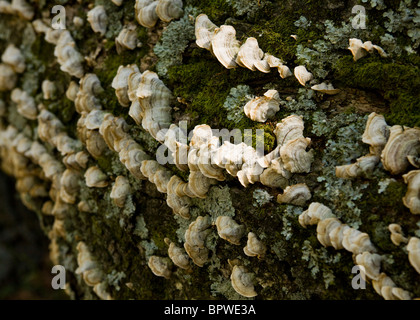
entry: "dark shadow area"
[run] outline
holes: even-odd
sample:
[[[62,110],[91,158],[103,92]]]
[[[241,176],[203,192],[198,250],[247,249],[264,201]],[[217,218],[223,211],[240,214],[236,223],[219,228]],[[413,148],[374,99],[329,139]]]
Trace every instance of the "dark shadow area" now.
[[[36,214],[28,210],[21,202],[15,188],[15,180],[0,172],[0,299],[29,299],[33,300],[46,299],[68,299],[67,295],[61,290],[53,290],[51,286],[51,282],[53,275],[51,273],[52,264],[49,258],[49,252],[48,248],[49,240],[40,227],[39,221]]]

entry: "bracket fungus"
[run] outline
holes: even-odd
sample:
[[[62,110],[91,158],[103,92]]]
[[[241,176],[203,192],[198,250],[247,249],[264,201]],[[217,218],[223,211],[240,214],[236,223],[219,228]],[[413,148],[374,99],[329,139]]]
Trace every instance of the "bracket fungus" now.
[[[127,197],[131,194],[131,188],[129,182],[129,181],[126,177],[122,176],[118,176],[115,181],[113,185],[110,197],[113,201],[118,207],[124,207],[125,202]]]
[[[54,82],[46,79],[42,83],[42,88],[43,96],[44,100],[50,100],[55,98],[57,91],[57,87]]]
[[[411,296],[409,292],[397,287],[390,277],[385,274],[386,273],[381,273],[377,280],[373,279],[372,282],[373,287],[377,293],[381,296],[386,300],[410,300]]]
[[[335,89],[331,83],[322,82],[321,84],[314,85],[310,88],[313,90],[318,91],[325,94],[330,95],[335,95],[339,93],[340,91],[340,89]]]
[[[199,47],[212,51],[212,38],[214,34],[214,32],[217,27],[215,24],[211,22],[206,14],[200,14],[196,17],[195,24],[195,31],[196,43]]]
[[[86,180],[86,184],[88,187],[103,188],[108,186],[108,176],[100,170],[97,166],[93,166],[93,167],[88,168],[84,175]]]
[[[125,50],[133,50],[138,47],[142,47],[142,43],[138,40],[137,35],[137,29],[135,25],[131,24],[127,25],[126,24],[115,39],[116,49],[118,54],[120,54]]]
[[[391,236],[390,237],[392,242],[397,246],[398,246],[402,243],[407,243],[408,241],[408,239],[403,235],[401,226],[398,224],[393,223],[388,226],[388,230],[391,232]]]
[[[159,1],[156,7],[156,13],[159,18],[163,21],[166,22],[170,22],[171,20],[181,18],[184,12],[182,8],[183,8],[183,1],[181,0],[159,0]]]
[[[254,288],[253,281],[254,274],[250,273],[249,274],[245,268],[246,267],[236,265],[233,268],[231,276],[231,283],[236,292],[245,297],[251,298],[257,296],[257,294]]]
[[[349,179],[357,177],[370,175],[379,161],[382,152],[388,140],[389,134],[389,127],[386,123],[384,117],[373,112],[369,115],[362,138],[363,142],[370,145],[370,153],[357,159],[355,163],[347,165],[337,166],[335,172],[337,177],[345,179]]]
[[[136,64],[133,65],[119,66],[116,76],[113,79],[111,86],[115,89],[116,95],[119,102],[123,107],[128,107],[131,101],[128,94],[128,86],[129,77],[134,73],[138,73],[140,72]]]
[[[257,38],[251,37],[246,39],[245,43],[241,46],[237,54],[236,63],[241,66],[249,69],[254,71],[258,70],[265,73],[270,73],[270,67],[267,61],[263,60],[264,56],[264,52],[259,48]]]
[[[179,247],[173,242],[172,242],[167,238],[163,239],[168,246],[169,246],[168,251],[168,255],[169,257],[175,265],[182,269],[187,270],[191,270],[190,259],[188,255],[189,254],[186,254],[185,250]]]
[[[249,232],[248,235],[247,245],[243,248],[244,253],[248,256],[253,257],[257,256],[259,260],[260,259],[263,259],[265,255],[267,249],[263,242],[257,238],[257,237],[254,232]]]
[[[12,91],[11,96],[11,100],[17,104],[17,109],[20,114],[24,117],[31,120],[36,120],[38,115],[38,110],[36,106],[34,98],[27,93],[27,92],[22,90],[18,88],[17,88]]]
[[[369,53],[371,53],[375,50],[379,53],[381,57],[388,57],[388,56],[384,50],[380,47],[376,45],[373,45],[371,41],[362,42],[362,40],[356,38],[352,38],[350,39],[349,40],[349,46],[348,48],[352,53],[354,61],[356,61],[365,56]]]
[[[56,31],[60,31],[59,36],[56,42],[56,46],[54,50],[54,56],[56,56],[61,70],[69,74],[78,78],[82,78],[84,74],[84,70],[82,64],[84,60],[82,56],[76,48],[76,44],[69,31],[65,30],[54,30]]]
[[[141,124],[145,130],[149,132],[155,139],[158,139],[158,132],[163,129],[169,128],[172,121],[171,112],[172,108],[170,104],[173,99],[172,93],[159,78],[156,73],[150,71],[146,71],[142,74],[136,94],[139,100],[141,111],[142,109],[142,120]],[[133,119],[137,121],[139,119]]]
[[[4,63],[0,63],[0,92],[3,91],[9,91],[15,88],[17,80],[17,76],[13,69],[10,65]]]
[[[233,244],[238,245],[240,244],[240,241],[243,236],[245,232],[245,227],[244,225],[240,225],[234,221],[231,217],[227,216],[218,216],[215,222],[219,236],[223,239]]]
[[[201,267],[208,261],[208,256],[209,250],[205,246],[205,240],[211,231],[212,230],[208,229],[211,225],[210,218],[209,216],[199,216],[196,220],[191,223],[185,233],[185,240],[184,247],[188,255],[192,260],[195,264]]]
[[[407,192],[403,198],[403,202],[406,207],[409,208],[411,213],[416,214],[420,214],[420,170],[413,170],[403,176],[404,182],[408,184],[407,188]]]
[[[167,279],[169,279],[172,273],[170,269],[170,262],[168,258],[165,258],[157,256],[150,256],[149,260],[148,261],[148,265],[151,270],[156,276],[163,277]]]
[[[283,61],[276,57],[272,55],[265,53],[264,56],[263,61],[267,62],[270,68],[277,68],[278,71],[281,78],[286,78],[293,75],[290,69],[285,65]],[[257,65],[261,64],[257,62]]]

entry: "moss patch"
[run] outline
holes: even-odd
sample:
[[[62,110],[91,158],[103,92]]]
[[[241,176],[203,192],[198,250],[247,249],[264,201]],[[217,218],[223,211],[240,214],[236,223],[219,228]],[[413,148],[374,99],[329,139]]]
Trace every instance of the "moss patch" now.
[[[347,56],[340,58],[334,67],[335,79],[341,81],[345,86],[361,88],[367,90],[378,91],[389,103],[389,110],[385,115],[386,121],[391,125],[399,124],[412,127],[416,126],[420,126],[420,91],[413,88],[420,88],[420,59],[416,58],[411,58],[401,62],[394,62],[390,60],[385,60],[374,55],[371,55],[354,62],[351,56]]]

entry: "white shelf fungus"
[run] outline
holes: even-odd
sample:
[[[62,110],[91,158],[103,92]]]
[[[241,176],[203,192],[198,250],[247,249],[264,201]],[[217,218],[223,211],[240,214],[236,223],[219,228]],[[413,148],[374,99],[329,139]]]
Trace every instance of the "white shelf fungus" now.
[[[410,263],[416,271],[420,274],[420,239],[415,237],[411,237],[408,243],[407,248],[409,261]]]
[[[183,6],[183,1],[181,0],[159,0],[159,1],[156,8],[156,13],[159,18],[163,21],[165,22],[169,22],[174,19],[178,19],[182,17],[183,13],[184,13],[182,8]]]
[[[398,224],[393,223],[388,226],[388,230],[391,232],[391,236],[390,237],[392,242],[397,246],[398,246],[402,243],[407,243],[408,241],[409,240],[405,237],[404,237],[401,226]]]
[[[115,39],[116,49],[118,54],[120,54],[125,50],[133,50],[138,47],[141,47],[142,44],[138,39],[136,26],[132,24],[128,24],[130,25],[125,25],[118,35]]]
[[[323,82],[320,84],[314,85],[310,88],[313,90],[318,91],[325,94],[331,95],[335,95],[339,93],[340,91],[340,89],[335,89],[331,83],[327,83]]]
[[[221,64],[228,69],[235,68],[239,65],[236,62],[236,58],[238,54],[240,48],[240,44],[236,37],[236,30],[231,26],[227,25],[223,25],[219,28],[215,29],[214,34],[211,40],[211,46],[214,54]]]
[[[266,122],[268,119],[273,117],[280,109],[280,97],[277,90],[269,90],[261,97],[257,97],[249,101],[244,107],[244,112],[248,118],[254,121],[262,122]]]
[[[105,35],[108,23],[108,19],[104,6],[100,5],[96,6],[91,10],[87,13],[87,19],[89,22],[93,31],[102,35]]]
[[[407,192],[403,198],[403,202],[406,207],[409,208],[411,213],[416,214],[420,214],[420,170],[413,170],[403,176],[404,180],[408,185],[407,188]]]
[[[30,120],[36,120],[38,115],[38,110],[36,106],[34,98],[31,96],[26,92],[18,88],[17,88],[12,91],[11,96],[11,100],[17,104],[17,109],[20,114],[24,117]]]
[[[112,187],[112,191],[111,192],[110,197],[117,206],[123,208],[126,200],[126,199],[131,193],[131,189],[129,181],[126,177],[122,176],[118,176],[115,181],[115,182]]]
[[[376,45],[373,45],[371,41],[362,42],[362,40],[356,38],[353,38],[349,39],[349,46],[348,48],[352,53],[354,61],[356,61],[365,56],[369,53],[373,53],[375,49],[380,55],[380,56],[385,58],[388,56],[384,50],[380,47]]]
[[[241,66],[249,69],[253,71],[258,70],[265,73],[270,73],[270,67],[267,61],[263,60],[264,56],[264,53],[259,47],[257,39],[252,37],[246,39],[245,43],[241,46],[237,54],[236,63]]]
[[[244,253],[248,256],[253,257],[257,256],[259,260],[260,259],[263,259],[265,255],[266,251],[266,247],[262,241],[258,239],[254,232],[249,232],[248,235],[247,245],[243,248]]]
[[[190,263],[190,259],[188,255],[183,248],[178,247],[174,242],[172,242],[167,238],[165,238],[165,243],[169,246],[168,251],[168,255],[169,257],[176,266],[185,270],[190,270],[191,268]]]
[[[286,187],[284,190],[283,194],[279,194],[277,197],[277,202],[280,203],[285,203],[294,205],[299,206],[303,206],[306,202],[310,200],[311,196],[311,193],[309,189],[306,184],[302,183],[303,184],[298,184]]]
[[[215,223],[217,228],[218,233],[221,238],[224,239],[233,244],[238,245],[240,244],[240,241],[243,236],[245,232],[245,226],[241,225],[240,225],[234,221],[231,217],[225,216],[218,216]]]
[[[171,275],[170,264],[169,260],[170,259],[157,256],[151,256],[148,261],[148,265],[151,270],[156,276],[163,277],[167,279],[169,279]]]
[[[196,43],[199,47],[212,51],[212,37],[213,39],[214,32],[217,27],[216,25],[209,20],[208,16],[204,14],[201,14],[196,17],[195,26],[195,31]]]
[[[135,7],[135,17],[139,24],[147,28],[151,28],[154,27],[158,20],[158,16],[156,12],[156,8],[159,2],[160,1],[146,0],[136,0]]]
[[[302,86],[305,86],[307,82],[313,79],[313,74],[308,71],[305,66],[296,66],[294,70],[294,74],[297,79]]]

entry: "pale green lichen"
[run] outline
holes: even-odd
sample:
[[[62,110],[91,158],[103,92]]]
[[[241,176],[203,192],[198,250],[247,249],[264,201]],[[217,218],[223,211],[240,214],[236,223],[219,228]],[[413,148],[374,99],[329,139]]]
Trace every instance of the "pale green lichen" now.
[[[301,115],[305,118],[309,117],[308,113],[304,111],[315,110],[317,106],[316,102],[313,100],[315,93],[313,90],[304,88],[299,88],[298,93],[296,99],[284,100],[281,101],[281,105],[285,107],[287,110],[292,111],[297,115]]]
[[[361,210],[357,207],[356,202],[362,198],[365,189],[369,187],[369,182],[363,182],[357,183],[348,179],[340,179],[335,176],[335,167],[341,165],[352,163],[355,159],[368,153],[368,146],[362,143],[361,138],[364,131],[366,120],[366,116],[359,116],[352,114],[347,116],[347,120],[349,124],[337,130],[334,138],[327,141],[322,160],[322,173],[316,180],[322,184],[322,189],[317,192],[317,196],[323,197],[325,204],[330,207],[339,218],[344,217],[344,222],[357,229],[362,223],[360,218]]]
[[[397,40],[395,37],[388,33],[387,33],[380,37],[382,47],[387,53],[392,54],[397,56],[401,55],[402,51],[401,47],[397,45]]]
[[[158,248],[154,242],[153,239],[149,241],[148,240],[144,240],[140,241],[140,245],[144,250],[144,254],[146,258],[146,261],[148,261],[149,257],[153,255],[154,253]]]
[[[253,193],[253,197],[254,201],[253,202],[253,206],[258,207],[260,207],[268,203],[272,200],[273,196],[272,196],[265,190],[260,189],[256,189]]]
[[[106,275],[106,278],[109,285],[114,286],[117,291],[121,290],[120,283],[126,276],[126,275],[123,271],[119,272],[116,272],[118,271],[114,269],[111,273]]]
[[[325,31],[324,39],[329,41],[336,48],[340,48],[344,49],[348,47],[348,39],[360,36],[361,31],[353,29],[349,22],[342,21],[340,26],[336,26],[333,20],[326,20],[323,25],[319,25],[320,29]]]
[[[247,17],[250,18],[254,17],[257,12],[265,6],[266,2],[266,0],[261,0],[257,1],[251,0],[226,0],[227,4],[228,4],[233,8],[236,15],[241,16],[247,13]]]
[[[142,239],[147,239],[149,235],[149,231],[147,228],[146,223],[143,216],[141,215],[140,215],[136,217],[136,223],[135,228],[133,232],[134,235],[138,236]]]
[[[391,33],[401,32],[405,32],[411,40],[412,46],[415,49],[419,47],[420,43],[420,28],[418,27],[420,22],[420,9],[416,8],[410,8],[410,6],[414,6],[411,0],[406,0],[400,2],[399,6],[396,12],[392,10],[388,10],[383,13],[383,17],[387,19],[384,23],[386,30]]]
[[[331,69],[330,65],[340,57],[337,53],[331,52],[330,47],[325,40],[316,40],[311,46],[312,48],[307,47],[300,44],[297,46],[296,51],[297,62],[301,65],[305,65],[308,70],[313,74],[316,79],[323,79],[327,77]]]
[[[314,279],[316,278],[318,273],[322,270],[322,275],[326,290],[334,283],[335,277],[332,271],[333,265],[339,263],[341,257],[341,253],[330,254],[326,248],[322,247],[315,249],[312,246],[309,240],[304,240],[302,248],[302,260],[308,261],[308,266]],[[332,268],[326,267],[323,265],[332,266]]]
[[[227,96],[223,106],[227,111],[227,119],[236,123],[239,123],[245,116],[245,112],[244,114],[243,108],[246,103],[253,98],[250,87],[246,85],[239,85],[231,89],[228,96]]]
[[[184,15],[180,20],[172,21],[164,31],[160,40],[154,47],[154,53],[158,56],[159,60],[156,66],[157,72],[161,77],[166,77],[169,67],[181,64],[183,59],[182,54],[187,47],[190,41],[195,40],[195,35],[194,26],[195,18],[200,12],[195,8],[188,6],[184,8]]]
[[[297,221],[298,217],[303,211],[304,210],[300,207],[289,205],[287,205],[285,210],[282,213],[282,226],[281,233],[285,238],[287,241],[291,239],[293,235],[292,221]]]
[[[232,204],[232,201],[229,188],[226,184],[225,186],[213,186],[209,191],[205,199],[201,199],[197,198],[193,199],[193,203],[200,211],[201,215],[210,214],[212,221],[216,220],[218,216],[226,216],[233,217],[235,214],[235,209]]]

